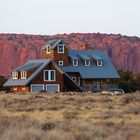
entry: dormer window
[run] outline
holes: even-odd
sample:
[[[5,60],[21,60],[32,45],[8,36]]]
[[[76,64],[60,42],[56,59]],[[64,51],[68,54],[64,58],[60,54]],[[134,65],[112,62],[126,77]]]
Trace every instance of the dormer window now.
[[[90,60],[85,60],[85,66],[90,66]]]
[[[57,47],[57,52],[60,53],[64,53],[64,44],[59,44]]]
[[[18,79],[18,73],[19,72],[16,71],[12,72],[12,79]]]
[[[26,79],[27,78],[27,74],[26,71],[22,71],[21,74],[21,79]]]
[[[46,53],[50,53],[50,45],[47,45],[46,48]]]
[[[103,64],[102,65],[102,60],[98,60],[97,62],[97,66],[102,66]]]
[[[72,63],[73,61],[73,66],[78,66],[78,60],[73,60]]]

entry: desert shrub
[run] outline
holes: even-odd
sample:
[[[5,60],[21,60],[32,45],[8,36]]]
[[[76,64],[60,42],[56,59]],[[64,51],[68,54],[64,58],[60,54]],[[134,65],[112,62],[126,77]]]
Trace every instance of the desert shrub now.
[[[138,115],[140,114],[140,108],[129,108],[126,112],[126,113]]]
[[[44,138],[46,138],[43,140],[76,140],[74,136],[69,132],[68,132],[61,130],[56,130],[58,129],[54,130],[48,131]]]
[[[102,112],[101,118],[103,119],[107,119],[115,117],[116,118],[122,118],[123,116],[123,114],[119,112],[111,111],[107,111],[103,113]]]
[[[114,79],[110,80],[110,82],[108,83],[112,84],[116,84],[120,87],[118,88],[122,88],[126,93],[132,92],[136,92],[135,91],[140,89],[140,81],[139,83],[140,79],[140,74],[135,75],[135,74],[129,71],[118,70],[120,77],[120,79]]]
[[[104,103],[109,102],[107,103],[112,102],[112,99],[109,97],[111,96],[105,95],[103,96],[101,96],[98,100],[98,102]]]
[[[56,124],[52,122],[48,122],[46,123],[42,126],[42,130],[49,131],[47,130],[51,130],[55,128]]]
[[[121,101],[123,105],[133,102],[140,101],[140,94],[134,94],[136,93],[132,94],[128,94],[122,97],[121,100]]]
[[[75,110],[67,110],[63,112],[63,115],[65,119],[70,120],[75,119],[77,117],[77,113],[79,113]]]
[[[0,76],[0,92],[1,90],[10,91],[10,88],[8,87],[3,87],[3,85],[7,80],[4,76]]]

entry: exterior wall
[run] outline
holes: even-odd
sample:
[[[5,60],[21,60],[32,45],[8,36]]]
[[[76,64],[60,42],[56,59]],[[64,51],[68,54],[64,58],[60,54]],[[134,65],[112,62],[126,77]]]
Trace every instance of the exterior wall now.
[[[27,78],[28,78],[39,68],[35,68],[33,69],[32,69],[28,71],[27,72]]]
[[[11,87],[11,91],[16,92],[29,92],[30,91],[30,87],[29,86],[25,86],[25,90],[23,90],[22,86],[13,86],[15,87]],[[14,89],[17,88],[17,90]]]
[[[64,53],[58,53],[57,51],[57,47],[53,49],[52,49],[50,53],[47,53],[45,49],[44,52],[44,59],[50,59],[54,60],[58,65],[59,63],[59,61],[63,61],[64,63],[64,65],[68,65],[69,61],[68,63],[68,48],[64,47]]]
[[[107,84],[107,79],[84,79],[84,83],[85,85],[88,84],[100,83],[101,84]],[[99,82],[95,82],[95,80],[102,80]]]
[[[68,73],[72,79],[72,77],[76,77],[76,83],[79,84],[79,78],[81,78],[80,74],[78,73]]]
[[[68,65],[69,61],[68,60],[68,50],[65,46],[64,50],[65,48],[64,53],[57,53],[57,46],[54,50],[54,60],[58,65],[59,63],[59,61],[63,61],[64,63],[64,65]]]
[[[40,72],[41,73],[37,76],[35,76],[37,77],[33,79],[30,84],[59,84],[60,86],[60,91],[63,92],[64,90],[64,75],[59,71],[50,63],[47,67],[48,68],[46,68]],[[56,80],[54,81],[44,81],[44,70],[55,70],[56,71],[56,75],[54,76],[56,76]]]
[[[45,49],[44,51],[44,59],[53,59],[54,61],[54,49],[49,51],[51,52],[49,53],[47,53]]]

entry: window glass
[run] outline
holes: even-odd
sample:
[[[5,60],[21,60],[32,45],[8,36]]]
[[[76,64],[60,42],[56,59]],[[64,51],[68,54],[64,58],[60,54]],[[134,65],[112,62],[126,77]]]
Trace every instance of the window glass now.
[[[45,80],[49,80],[49,77],[48,79],[49,75],[49,71],[45,71]]]
[[[76,82],[76,77],[72,77],[72,80]]]
[[[60,45],[58,45],[58,53],[64,53],[64,45],[62,44]]]
[[[59,66],[63,66],[63,61],[59,61]]]
[[[90,60],[85,60],[85,66],[90,66]]]
[[[47,53],[50,53],[50,46],[47,46],[46,49]]]
[[[55,81],[55,71],[53,70],[45,70],[44,73],[44,81]]]
[[[51,72],[51,76],[50,80],[52,81],[56,79],[55,78],[54,71],[49,71]]]
[[[21,73],[21,79],[26,79],[26,72],[24,71],[22,72]]]
[[[18,79],[18,72],[12,72],[12,78],[14,79]]]
[[[73,66],[78,66],[78,60],[73,60]]]
[[[102,66],[102,60],[98,60],[97,62],[97,66]]]

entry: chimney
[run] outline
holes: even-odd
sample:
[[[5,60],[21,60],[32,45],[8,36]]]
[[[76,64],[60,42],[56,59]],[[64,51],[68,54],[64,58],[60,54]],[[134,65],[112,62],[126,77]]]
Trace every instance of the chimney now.
[[[83,46],[83,50],[87,50],[91,49],[90,45],[88,43],[84,43]]]

